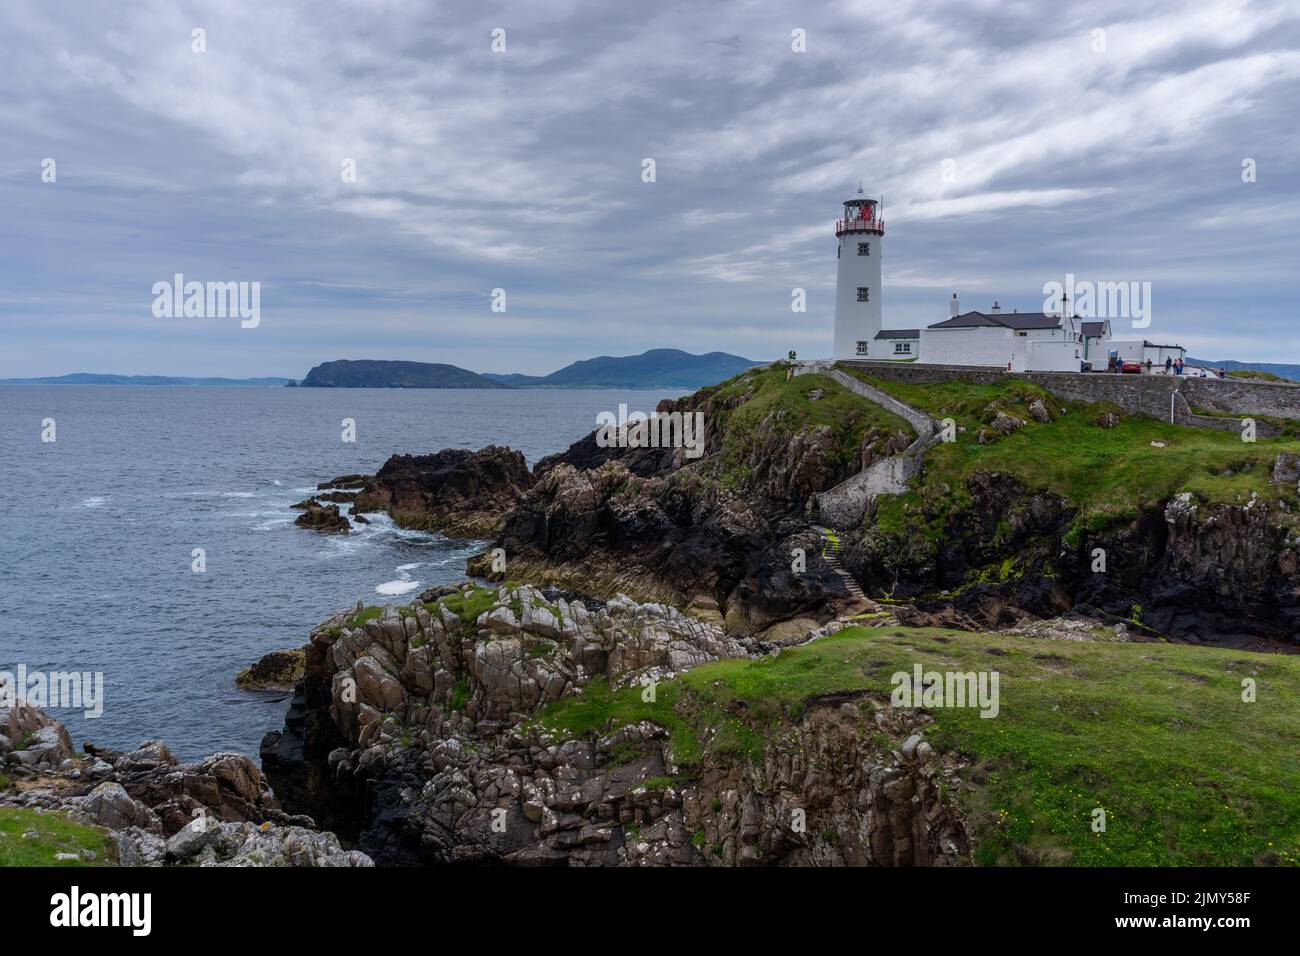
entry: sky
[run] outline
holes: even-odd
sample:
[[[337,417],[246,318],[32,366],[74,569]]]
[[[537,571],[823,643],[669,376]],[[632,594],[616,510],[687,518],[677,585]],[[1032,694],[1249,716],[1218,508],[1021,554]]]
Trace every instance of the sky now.
[[[834,221],[858,187],[883,199],[884,326],[912,328],[946,319],[953,291],[964,308],[1040,310],[1049,281],[1151,282],[1151,327],[1131,335],[1116,321],[1115,336],[1178,341],[1200,358],[1300,363],[1300,121],[1300,6],[1293,0],[1063,3],[1059,0],[607,3],[521,2],[70,0],[0,2],[0,377],[96,373],[302,377],[316,363],[346,357],[446,362],[482,372],[546,373],[578,359],[662,348],[731,352],[757,359],[830,355],[836,271]],[[260,283],[257,326],[226,316],[156,316],[154,284],[180,274],[188,281]],[[806,312],[792,311],[793,289],[805,290]]]

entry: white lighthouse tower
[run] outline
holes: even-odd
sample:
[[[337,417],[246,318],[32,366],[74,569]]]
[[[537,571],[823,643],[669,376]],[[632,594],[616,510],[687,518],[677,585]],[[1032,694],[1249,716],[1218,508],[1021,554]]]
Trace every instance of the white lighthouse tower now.
[[[834,333],[834,358],[838,360],[861,358],[886,358],[874,354],[880,345],[874,338],[881,329],[881,264],[883,249],[884,222],[878,217],[878,200],[863,197],[860,184],[857,197],[844,202],[844,217],[835,223],[838,242],[837,285]]]

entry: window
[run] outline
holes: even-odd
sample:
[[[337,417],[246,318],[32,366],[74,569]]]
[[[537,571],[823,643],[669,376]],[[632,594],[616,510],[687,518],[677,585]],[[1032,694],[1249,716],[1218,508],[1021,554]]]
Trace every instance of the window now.
[[[911,342],[896,342],[894,350],[896,354],[911,354]]]
[[[857,302],[869,302],[869,287],[857,287]]]
[[[869,242],[859,242],[857,245],[857,254],[860,256],[870,256]]]
[[[868,342],[860,339],[856,344],[856,354],[861,356],[868,355]]]

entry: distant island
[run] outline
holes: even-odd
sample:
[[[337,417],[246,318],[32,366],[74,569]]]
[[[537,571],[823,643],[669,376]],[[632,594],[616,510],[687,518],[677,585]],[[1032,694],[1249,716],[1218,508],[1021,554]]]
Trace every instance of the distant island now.
[[[313,368],[297,387],[410,388],[542,388],[565,389],[650,388],[696,389],[722,381],[760,363],[749,359],[721,352],[696,355],[675,349],[653,349],[639,355],[618,357],[604,356],[576,362],[546,376],[490,373],[480,374],[452,365],[405,361],[341,360],[324,363]]]
[[[370,388],[474,388],[500,389],[508,386],[492,379],[453,365],[403,361],[373,360],[337,360],[320,364],[312,368],[297,387]]]
[[[282,387],[292,381],[284,377],[233,378],[219,377],[194,377],[81,373],[73,373],[59,376],[0,379],[0,384],[49,384],[102,385],[169,386]]]
[[[696,389],[723,381],[749,368],[763,363],[724,352],[714,352],[696,355],[677,349],[653,349],[638,355],[618,357],[604,356],[576,362],[546,376],[485,373],[486,377],[516,388],[671,388]]]

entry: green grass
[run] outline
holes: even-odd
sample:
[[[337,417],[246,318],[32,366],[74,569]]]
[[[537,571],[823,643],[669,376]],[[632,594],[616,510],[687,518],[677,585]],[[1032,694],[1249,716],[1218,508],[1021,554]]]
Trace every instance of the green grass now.
[[[1250,379],[1254,379],[1272,382],[1276,382],[1294,384],[1293,380],[1263,370],[1247,369],[1228,370],[1227,375],[1232,378]]]
[[[449,697],[448,705],[451,710],[458,711],[464,709],[471,695],[471,688],[467,679],[460,679],[453,687]]]
[[[60,866],[71,867],[102,865],[111,862],[108,857],[110,846],[106,832],[100,828],[74,823],[62,814],[55,812],[38,813],[35,809],[0,807],[0,867]],[[80,855],[84,849],[95,854],[94,860],[83,859]],[[75,860],[58,859],[60,853],[78,854]],[[25,837],[26,833],[35,833],[36,837]]]
[[[762,433],[764,427],[792,437],[802,431],[820,426],[829,426],[832,436],[831,458],[839,466],[848,465],[860,452],[864,438],[873,429],[885,434],[901,431],[910,436],[915,432],[904,419],[857,395],[827,376],[816,374],[797,376],[787,381],[785,368],[780,366],[741,375],[703,392],[701,398],[713,398],[718,409],[713,414],[722,418],[722,478],[725,486],[741,485],[752,470],[751,454],[772,436]],[[821,389],[824,395],[815,402],[807,396],[815,389]],[[734,406],[750,391],[750,398]]]
[[[1140,416],[1126,417],[1110,430],[1097,424],[1102,412],[1119,410],[1110,404],[1063,403],[1033,384],[1012,379],[992,384],[953,382],[922,384],[861,377],[938,418],[950,417],[967,429],[954,442],[938,445],[927,455],[924,481],[913,493],[881,501],[877,525],[889,532],[939,519],[929,530],[935,535],[944,528],[944,516],[969,501],[963,482],[973,473],[1001,471],[1012,474],[1032,490],[1046,490],[1062,497],[1077,511],[1076,528],[1098,529],[1158,506],[1178,492],[1189,491],[1205,502],[1245,503],[1253,492],[1268,500],[1287,499],[1289,504],[1298,503],[1294,487],[1269,483],[1272,465],[1279,451],[1300,452],[1300,441],[1285,437],[1245,444],[1237,433],[1186,427]],[[1026,421],[1024,428],[980,446],[977,434],[999,408]],[[1059,417],[1047,424],[1028,417],[1027,402],[1043,396]]]
[[[809,696],[840,690],[864,690],[888,697],[891,675],[921,663],[926,669],[1000,672],[1000,715],[986,720],[974,709],[935,709],[925,737],[937,748],[962,752],[979,768],[984,784],[961,790],[976,845],[976,860],[985,864],[1052,861],[1088,865],[1245,865],[1256,863],[1300,864],[1300,766],[1292,743],[1300,737],[1300,658],[1165,644],[1087,643],[896,627],[848,630],[771,658],[707,663],[659,687],[655,704],[641,702],[639,687],[610,694],[608,686],[557,702],[542,713],[542,725],[581,736],[646,718],[668,728],[673,748],[685,768],[758,757],[765,739],[802,711]],[[1248,676],[1258,681],[1258,702],[1243,703],[1241,681]],[[1099,806],[1107,812],[1107,832],[1092,832],[1092,812]],[[863,735],[878,733],[864,715]]]
[[[498,603],[498,591],[494,588],[474,587],[442,597],[438,602],[460,618],[466,624],[473,624],[483,612],[494,608]],[[426,606],[431,613],[437,613],[437,603]]]
[[[359,628],[369,621],[376,620],[383,615],[385,608],[382,606],[368,606],[350,617],[346,625],[352,629]]]

